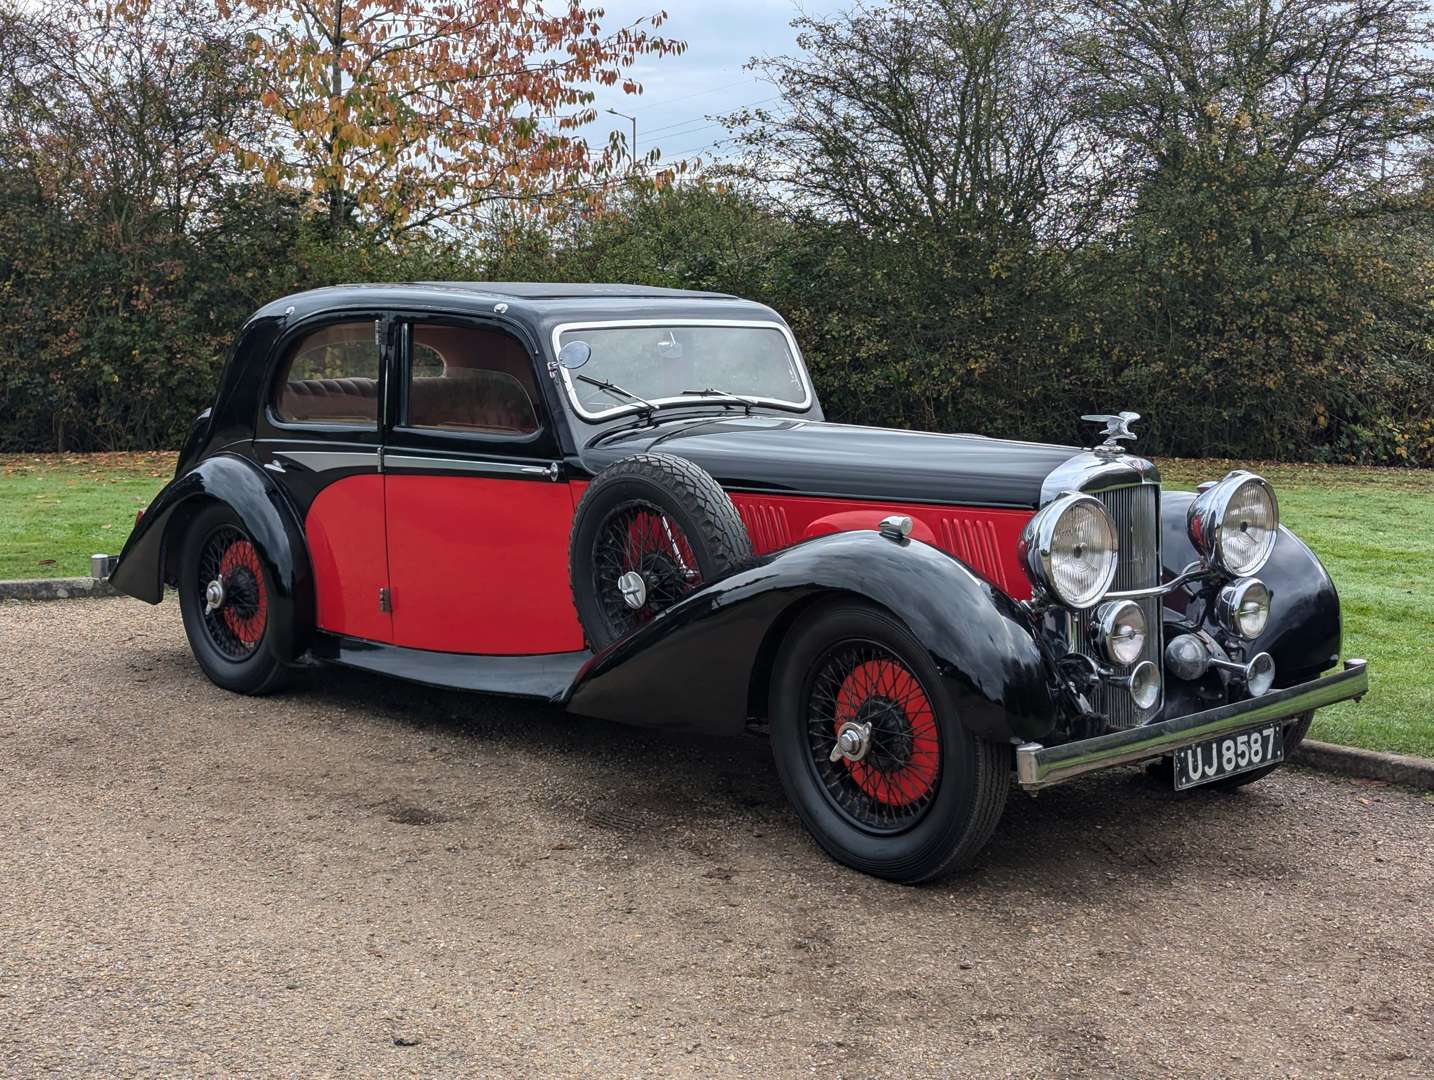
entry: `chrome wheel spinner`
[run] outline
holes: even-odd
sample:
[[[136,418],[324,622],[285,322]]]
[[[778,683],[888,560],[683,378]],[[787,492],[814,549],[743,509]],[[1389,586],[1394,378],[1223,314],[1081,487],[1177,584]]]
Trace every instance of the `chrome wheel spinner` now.
[[[627,571],[620,576],[617,583],[620,592],[624,601],[629,608],[636,610],[643,607],[647,599],[647,583],[642,574],[636,571]]]
[[[837,734],[837,741],[830,754],[830,762],[835,763],[844,758],[849,761],[861,761],[870,750],[871,723],[860,723],[853,721],[843,723]]]

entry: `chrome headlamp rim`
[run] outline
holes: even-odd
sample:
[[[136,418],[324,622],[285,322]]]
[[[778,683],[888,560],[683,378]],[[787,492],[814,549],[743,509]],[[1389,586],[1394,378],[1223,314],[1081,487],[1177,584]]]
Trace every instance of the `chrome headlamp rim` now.
[[[1215,615],[1217,623],[1229,633],[1248,640],[1258,638],[1268,624],[1272,599],[1270,590],[1258,577],[1243,577],[1220,589],[1215,602]],[[1252,629],[1248,624],[1253,613],[1246,609],[1251,602],[1258,602],[1262,604],[1257,623]]]
[[[1187,531],[1193,545],[1205,561],[1223,574],[1235,578],[1250,577],[1263,568],[1273,551],[1279,530],[1279,514],[1278,501],[1272,486],[1262,476],[1246,470],[1232,470],[1222,479],[1198,495],[1191,505],[1187,517]],[[1245,565],[1235,566],[1227,560],[1222,537],[1227,511],[1236,494],[1248,484],[1256,484],[1261,488],[1269,502],[1273,522],[1270,537],[1256,559]]]
[[[1038,511],[1024,527],[1018,546],[1019,559],[1037,595],[1076,611],[1089,611],[1100,603],[1113,584],[1118,556],[1118,536],[1114,522],[1104,504],[1094,496],[1066,491]],[[1064,515],[1077,506],[1089,506],[1103,519],[1110,541],[1111,558],[1098,588],[1088,597],[1070,598],[1062,595],[1055,583],[1053,544],[1055,533]]]
[[[1110,662],[1125,667],[1136,664],[1143,655],[1148,628],[1145,610],[1133,600],[1110,600],[1100,604],[1096,611],[1092,631],[1098,644]],[[1124,638],[1117,637],[1121,625],[1132,625],[1137,623],[1138,627],[1132,634]],[[1130,655],[1121,655],[1121,647],[1134,641],[1134,648]]]

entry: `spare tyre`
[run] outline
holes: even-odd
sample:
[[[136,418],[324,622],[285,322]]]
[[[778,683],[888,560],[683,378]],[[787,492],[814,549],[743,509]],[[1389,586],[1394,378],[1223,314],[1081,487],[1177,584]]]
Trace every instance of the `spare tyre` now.
[[[577,507],[570,542],[570,579],[575,607],[590,645],[597,650],[628,634],[697,589],[747,565],[752,557],[750,539],[733,503],[711,475],[689,461],[666,454],[646,453],[624,458],[598,473]]]

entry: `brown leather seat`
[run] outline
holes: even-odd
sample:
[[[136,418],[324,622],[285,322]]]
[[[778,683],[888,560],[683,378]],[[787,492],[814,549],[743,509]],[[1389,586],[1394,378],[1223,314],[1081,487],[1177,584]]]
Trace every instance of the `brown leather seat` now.
[[[377,417],[377,380],[368,378],[343,378],[339,379],[311,379],[285,382],[278,404],[278,411],[282,418],[295,421],[375,422]]]
[[[411,383],[408,408],[408,421],[411,426],[484,431],[506,434],[528,434],[537,430],[538,425],[535,411],[529,395],[514,377],[503,372],[459,369],[439,377],[417,378]]]
[[[415,376],[409,388],[407,421],[410,426],[516,435],[530,434],[538,429],[532,359],[516,339],[501,331],[435,324],[419,324],[414,331],[414,350],[442,360],[441,376]]]

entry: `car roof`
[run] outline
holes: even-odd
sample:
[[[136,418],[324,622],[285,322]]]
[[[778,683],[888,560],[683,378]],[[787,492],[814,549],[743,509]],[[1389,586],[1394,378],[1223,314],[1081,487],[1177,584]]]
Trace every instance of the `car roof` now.
[[[782,322],[781,317],[768,306],[730,294],[617,283],[419,282],[354,284],[330,286],[284,296],[260,308],[250,320],[302,318],[325,313],[382,308],[430,310],[436,313],[475,314],[501,313],[526,325],[537,335],[546,336],[561,323],[653,318],[737,319]]]
[[[638,285],[624,283],[518,282],[466,282],[420,281],[414,285],[471,292],[483,295],[516,299],[645,298],[683,298],[736,299],[732,294],[707,291]]]

